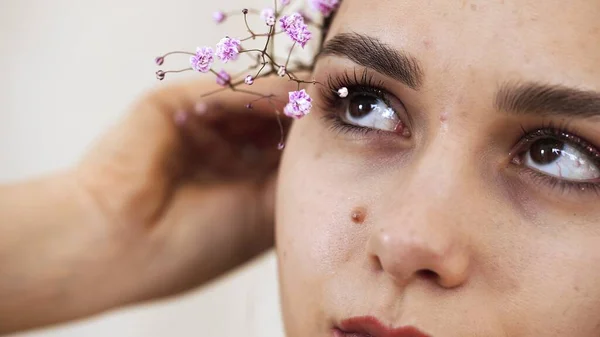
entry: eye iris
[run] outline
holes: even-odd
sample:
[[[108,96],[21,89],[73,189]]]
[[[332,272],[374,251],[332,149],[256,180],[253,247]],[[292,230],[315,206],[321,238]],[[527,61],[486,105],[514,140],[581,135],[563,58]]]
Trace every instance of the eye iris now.
[[[367,115],[373,111],[377,107],[377,103],[378,99],[372,96],[364,95],[359,95],[352,98],[349,105],[349,114],[354,118],[361,118]]]
[[[530,155],[532,159],[536,164],[543,165],[552,163],[560,157],[564,148],[565,143],[559,140],[554,139],[550,138],[544,138],[546,139],[541,139],[533,143],[530,148]]]

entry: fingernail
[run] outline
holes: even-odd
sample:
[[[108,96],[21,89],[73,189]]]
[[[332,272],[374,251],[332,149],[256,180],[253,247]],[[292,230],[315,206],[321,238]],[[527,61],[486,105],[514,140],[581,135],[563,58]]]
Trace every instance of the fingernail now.
[[[197,102],[194,108],[195,113],[199,115],[204,114],[207,112],[208,108],[207,104],[203,102]]]

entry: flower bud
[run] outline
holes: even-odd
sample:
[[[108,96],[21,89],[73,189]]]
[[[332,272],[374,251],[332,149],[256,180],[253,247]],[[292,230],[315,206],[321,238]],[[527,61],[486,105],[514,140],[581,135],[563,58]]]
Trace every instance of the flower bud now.
[[[277,76],[284,77],[286,74],[286,68],[287,67],[283,66],[279,68],[277,74],[279,75]]]

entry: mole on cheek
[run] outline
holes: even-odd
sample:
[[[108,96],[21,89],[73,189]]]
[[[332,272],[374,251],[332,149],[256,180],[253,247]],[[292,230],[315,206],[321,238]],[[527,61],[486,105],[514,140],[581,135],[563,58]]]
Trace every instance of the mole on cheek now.
[[[366,209],[363,207],[355,207],[351,212],[351,218],[353,222],[357,224],[361,224],[365,222],[366,216]]]

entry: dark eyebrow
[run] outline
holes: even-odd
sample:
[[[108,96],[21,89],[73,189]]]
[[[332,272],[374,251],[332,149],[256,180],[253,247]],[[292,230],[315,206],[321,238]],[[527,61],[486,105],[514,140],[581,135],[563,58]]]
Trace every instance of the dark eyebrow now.
[[[371,69],[395,79],[416,90],[420,87],[423,81],[423,71],[417,59],[405,53],[398,51],[384,43],[377,38],[355,33],[341,33],[327,41],[320,53],[318,57],[329,56],[340,56],[345,57],[358,64]]]
[[[495,106],[499,110],[519,114],[532,114],[544,116],[564,116],[586,118],[600,116],[600,93],[594,91],[577,89],[560,85],[549,85],[531,82],[529,83],[507,83],[501,86],[496,96]]]

